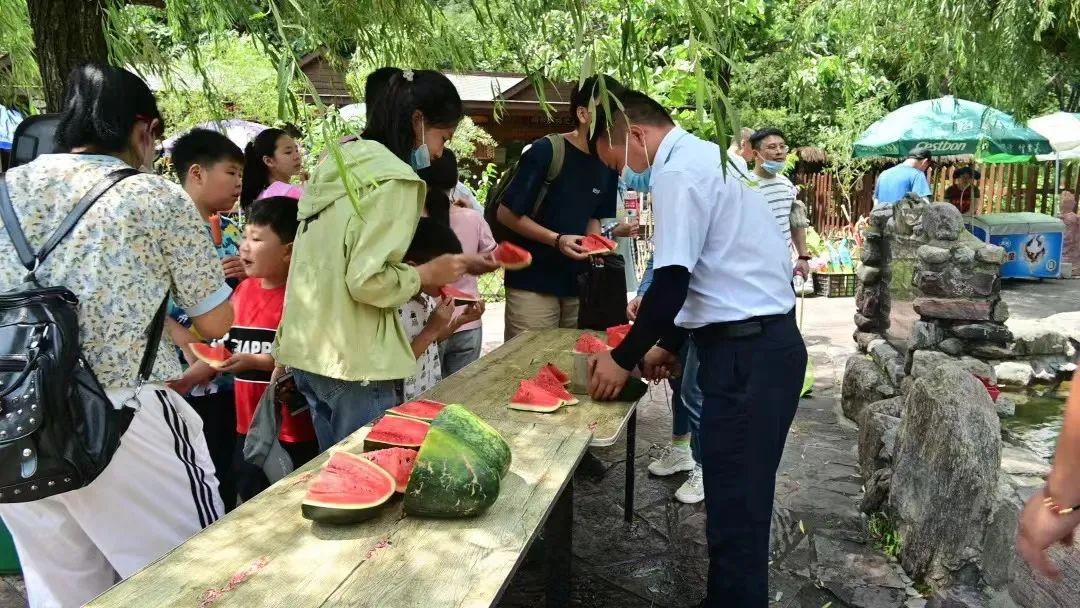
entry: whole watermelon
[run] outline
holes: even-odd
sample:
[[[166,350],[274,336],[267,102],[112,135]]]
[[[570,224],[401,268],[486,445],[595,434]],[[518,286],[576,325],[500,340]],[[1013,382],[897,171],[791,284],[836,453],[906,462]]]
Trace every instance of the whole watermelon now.
[[[433,425],[418,453],[404,496],[404,509],[407,514],[417,516],[452,518],[474,516],[486,510],[498,497],[500,482],[499,473],[488,461],[461,438],[442,428]]]
[[[499,432],[471,411],[458,404],[446,405],[431,423],[432,428],[440,428],[455,436],[488,462],[501,478],[509,471],[512,458],[509,445]]]

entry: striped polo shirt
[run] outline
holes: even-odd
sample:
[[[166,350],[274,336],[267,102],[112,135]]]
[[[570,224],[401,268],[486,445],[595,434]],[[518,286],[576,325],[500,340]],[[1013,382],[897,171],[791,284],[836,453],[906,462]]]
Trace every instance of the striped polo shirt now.
[[[790,216],[796,199],[797,190],[790,180],[781,173],[768,178],[764,178],[757,174],[753,174],[753,184],[762,195],[768,206],[789,247],[792,245]]]

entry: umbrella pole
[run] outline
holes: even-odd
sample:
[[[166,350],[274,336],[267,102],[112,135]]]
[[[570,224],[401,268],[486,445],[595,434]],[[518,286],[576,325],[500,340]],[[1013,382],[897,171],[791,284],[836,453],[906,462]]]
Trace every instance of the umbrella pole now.
[[[1055,151],[1055,192],[1054,209],[1060,212],[1059,204],[1060,206],[1060,152]]]

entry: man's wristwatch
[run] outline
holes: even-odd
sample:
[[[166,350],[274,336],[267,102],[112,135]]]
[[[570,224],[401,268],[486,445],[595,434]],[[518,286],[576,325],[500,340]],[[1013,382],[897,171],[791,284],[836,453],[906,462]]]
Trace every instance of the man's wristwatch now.
[[[809,261],[813,258],[810,256],[799,255],[797,259],[801,261]]]

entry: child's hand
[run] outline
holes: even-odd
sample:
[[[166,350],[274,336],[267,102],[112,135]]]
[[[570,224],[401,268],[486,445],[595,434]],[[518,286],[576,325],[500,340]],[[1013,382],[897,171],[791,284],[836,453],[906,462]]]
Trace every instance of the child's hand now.
[[[182,395],[187,395],[196,387],[208,384],[217,376],[217,370],[203,362],[198,361],[192,365],[179,379],[167,382],[167,386],[176,392]]]
[[[220,366],[218,370],[223,373],[232,373],[234,374],[255,369],[257,365],[256,355],[248,353],[235,353]]]
[[[485,310],[485,303],[481,300],[468,305],[462,313],[454,320],[455,327],[459,327],[480,320]]]
[[[425,328],[432,332],[438,339],[442,339],[449,334],[455,309],[453,298],[441,298],[438,304],[429,317]]]

